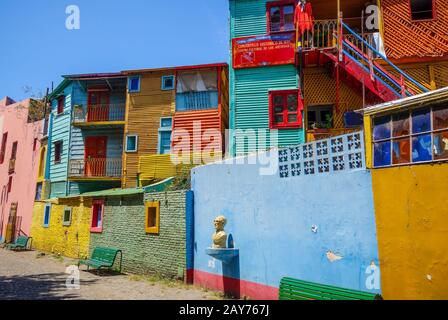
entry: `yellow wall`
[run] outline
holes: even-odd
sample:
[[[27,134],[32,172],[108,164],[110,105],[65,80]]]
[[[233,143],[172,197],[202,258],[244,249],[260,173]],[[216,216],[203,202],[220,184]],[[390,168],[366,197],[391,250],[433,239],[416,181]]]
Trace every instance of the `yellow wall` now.
[[[372,170],[373,187],[381,272],[382,292],[385,299],[448,299],[448,163],[443,164],[408,166]]]
[[[175,109],[175,90],[162,91],[161,86],[162,76],[175,75],[175,70],[165,70],[167,71],[148,72],[141,74],[141,89],[139,93],[127,93],[125,135],[138,135],[138,153],[124,153],[123,187],[128,188],[137,186],[137,180],[138,162],[140,156],[157,154],[158,140],[158,130],[160,126],[160,117],[166,117],[173,116]]]
[[[62,201],[58,204],[52,202],[49,227],[47,228],[43,227],[43,218],[46,202],[35,202],[33,213],[33,218],[31,230],[31,237],[33,237],[33,248],[42,251],[52,253],[58,253],[64,256],[75,258],[86,258],[89,254],[90,231],[91,219],[91,200],[84,199],[84,203],[77,198],[76,200],[66,200]],[[63,226],[63,212],[65,207],[72,207],[72,221],[70,226]]]

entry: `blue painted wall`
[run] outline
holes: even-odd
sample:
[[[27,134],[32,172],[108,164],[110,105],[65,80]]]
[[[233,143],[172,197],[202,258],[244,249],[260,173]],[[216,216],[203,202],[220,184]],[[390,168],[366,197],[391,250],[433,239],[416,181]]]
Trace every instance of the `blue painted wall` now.
[[[65,95],[65,101],[64,112],[61,114],[57,114],[57,99],[53,99],[51,102],[52,112],[52,125],[49,134],[51,137],[51,143],[49,146],[50,161],[49,174],[51,182],[51,192],[50,197],[53,198],[66,196],[66,186],[68,162],[69,158],[70,135],[73,89],[72,84],[70,83],[62,90],[61,94]],[[63,147],[61,161],[59,164],[55,164],[54,159],[55,152],[54,143],[58,141],[63,141]]]
[[[205,249],[211,246],[211,236],[213,232],[213,219],[222,213],[229,220],[225,230],[233,235],[236,248],[240,249],[239,264],[239,279],[273,287],[278,287],[281,278],[287,276],[314,282],[365,291],[369,291],[365,284],[367,279],[366,268],[373,262],[378,265],[378,248],[376,236],[371,177],[370,172],[365,170],[330,175],[324,174],[317,176],[281,179],[277,175],[267,176],[260,176],[259,165],[244,165],[215,164],[195,168],[192,172],[192,189],[194,193],[194,202],[195,222],[194,226],[195,242],[194,269],[217,275],[223,275],[222,263],[214,260],[205,254]],[[330,262],[326,255],[330,251],[343,257],[340,261]],[[235,277],[234,271],[230,270],[225,276]],[[318,227],[317,233],[312,232],[313,224]]]
[[[292,65],[284,66],[266,67],[234,70],[231,66],[230,71],[230,129],[263,129],[266,134],[267,145],[261,144],[257,135],[255,148],[259,150],[277,146],[286,146],[298,144],[305,141],[305,133],[303,129],[278,130],[278,143],[270,143],[268,100],[268,94],[269,90],[294,89],[299,88],[299,80],[296,67]],[[267,34],[266,5],[271,0],[230,0],[230,29],[231,39],[235,38]],[[235,132],[230,138],[230,151],[231,155],[244,154],[253,151],[247,143],[243,142],[241,133]]]

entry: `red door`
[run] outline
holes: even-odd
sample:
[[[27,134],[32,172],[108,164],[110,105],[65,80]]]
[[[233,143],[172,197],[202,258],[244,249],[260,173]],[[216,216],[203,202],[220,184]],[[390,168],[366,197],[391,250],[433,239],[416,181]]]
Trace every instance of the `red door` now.
[[[106,172],[106,166],[107,144],[107,137],[86,137],[85,144],[85,175],[88,177],[104,177]]]
[[[109,120],[109,92],[105,91],[90,91],[88,94],[88,122],[100,122]]]

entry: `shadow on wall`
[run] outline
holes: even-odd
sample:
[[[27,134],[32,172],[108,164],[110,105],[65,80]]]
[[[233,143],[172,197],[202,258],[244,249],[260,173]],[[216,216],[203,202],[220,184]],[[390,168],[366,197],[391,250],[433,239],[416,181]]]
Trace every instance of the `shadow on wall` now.
[[[222,262],[223,275],[223,284],[224,292],[227,296],[231,296],[235,298],[241,298],[241,292],[240,269],[240,260],[238,255],[232,261],[228,263]]]

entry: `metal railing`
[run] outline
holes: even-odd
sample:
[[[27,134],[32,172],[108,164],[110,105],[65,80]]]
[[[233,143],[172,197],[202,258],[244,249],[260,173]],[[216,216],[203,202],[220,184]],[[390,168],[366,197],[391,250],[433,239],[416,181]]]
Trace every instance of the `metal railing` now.
[[[89,158],[91,159],[70,160],[69,169],[69,177],[88,178],[102,177],[105,178],[117,178],[121,177],[122,171],[122,158]]]
[[[101,105],[90,105],[86,107],[81,105],[74,106],[73,117],[74,123],[83,123],[102,122],[125,121],[125,104],[103,104]]]

